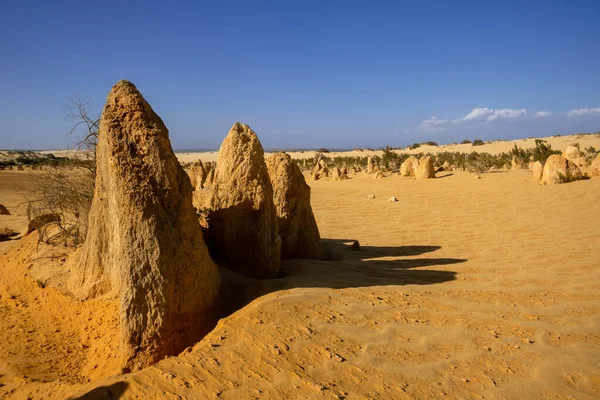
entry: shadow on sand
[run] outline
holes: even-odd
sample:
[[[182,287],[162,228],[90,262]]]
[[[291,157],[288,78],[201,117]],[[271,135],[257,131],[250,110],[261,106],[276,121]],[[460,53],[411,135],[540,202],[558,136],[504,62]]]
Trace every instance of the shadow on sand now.
[[[395,285],[422,285],[442,283],[454,280],[457,272],[444,270],[417,269],[421,267],[443,266],[465,262],[465,259],[449,258],[406,258],[434,252],[440,250],[441,246],[423,245],[383,247],[369,246],[361,246],[360,250],[351,250],[352,239],[322,239],[327,256],[325,260],[287,260],[282,262],[280,278],[263,280],[248,278],[232,272],[221,265],[219,269],[222,279],[222,293],[217,307],[219,318],[227,317],[255,299],[274,291],[297,288],[330,288],[335,289]]]
[[[69,397],[68,400],[116,400],[120,398],[124,393],[129,385],[127,382],[120,381],[106,386],[102,386],[95,388],[88,392],[80,396],[76,397]]]
[[[323,244],[327,255],[326,260],[288,260],[282,262],[280,277],[273,279],[255,279],[243,276],[232,271],[221,264],[219,270],[222,280],[221,292],[215,311],[215,319],[209,323],[209,331],[215,327],[219,319],[227,317],[259,297],[275,291],[296,288],[330,288],[335,289],[395,285],[421,285],[436,284],[454,280],[456,272],[443,270],[417,269],[421,267],[443,266],[465,262],[465,259],[447,258],[404,258],[418,256],[439,250],[441,246],[423,245],[388,247],[363,246],[358,250],[351,249],[352,239],[324,239]],[[118,399],[127,387],[127,382],[119,382],[108,386],[98,387],[80,397],[71,398],[75,400],[86,399]],[[207,332],[199,332],[197,341],[200,341]]]

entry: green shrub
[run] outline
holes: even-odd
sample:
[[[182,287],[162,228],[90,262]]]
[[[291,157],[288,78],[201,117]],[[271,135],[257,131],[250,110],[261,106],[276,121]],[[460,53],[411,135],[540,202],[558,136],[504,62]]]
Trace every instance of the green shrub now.
[[[511,156],[513,156],[520,160],[522,162],[528,162],[531,154],[531,150],[527,150],[520,148],[519,148],[515,143],[513,148],[510,152]]]
[[[409,149],[412,150],[416,149],[420,147],[421,147],[421,145],[417,143],[413,143],[410,147],[409,145]]]
[[[466,139],[462,141],[461,144],[471,144],[471,141],[467,139]]]
[[[383,154],[382,158],[383,168],[388,171],[397,172],[400,166],[402,157],[397,153],[393,152],[389,146],[386,146],[383,150]]]
[[[596,158],[599,153],[593,146],[588,146],[590,147],[585,148],[586,158],[589,164],[591,164],[595,158]]]
[[[472,146],[480,146],[484,144],[483,140],[477,139],[472,142]]]
[[[582,175],[577,176],[572,174],[570,170],[567,170],[565,174],[563,174],[560,172],[558,172],[558,179],[560,183],[568,183],[580,180],[590,179],[586,176]]]
[[[555,154],[561,154],[561,152],[557,150],[552,150],[551,146],[545,140],[537,139],[535,141],[536,147],[532,150],[534,161],[540,161],[543,165],[549,156]]]

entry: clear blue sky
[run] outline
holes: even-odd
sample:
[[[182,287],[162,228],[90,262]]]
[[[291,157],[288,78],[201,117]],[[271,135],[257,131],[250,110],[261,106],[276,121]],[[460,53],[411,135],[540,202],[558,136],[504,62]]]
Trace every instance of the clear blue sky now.
[[[92,98],[94,114],[99,115],[109,89],[120,79],[128,79],[136,85],[169,127],[173,148],[216,148],[236,120],[251,125],[266,148],[328,147],[335,148],[398,146],[428,140],[446,143],[469,138],[493,139],[600,130],[600,1],[310,1],[100,1],[0,1],[0,148],[64,148],[76,138],[67,136],[70,126],[60,105],[75,91]]]

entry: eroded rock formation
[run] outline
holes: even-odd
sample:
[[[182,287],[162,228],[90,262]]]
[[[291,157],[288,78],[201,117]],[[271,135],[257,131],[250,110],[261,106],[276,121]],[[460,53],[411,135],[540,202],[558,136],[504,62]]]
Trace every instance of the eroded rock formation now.
[[[87,238],[75,263],[71,285],[75,296],[81,300],[103,295],[116,297],[120,304],[121,355],[124,369],[134,370],[142,368],[169,355],[174,355],[198,340],[205,326],[207,315],[217,295],[219,284],[218,273],[205,245],[191,201],[192,187],[172,150],[167,128],[133,84],[127,81],[120,81],[110,91],[103,111],[98,138],[96,163],[97,167],[94,195],[90,212]]]

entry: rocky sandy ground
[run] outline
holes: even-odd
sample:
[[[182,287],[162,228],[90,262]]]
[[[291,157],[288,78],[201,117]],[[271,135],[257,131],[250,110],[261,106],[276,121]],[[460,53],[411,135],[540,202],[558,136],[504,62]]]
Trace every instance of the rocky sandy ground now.
[[[262,281],[234,278],[225,271],[234,312],[220,320],[211,333],[181,355],[168,358],[140,372],[119,376],[110,360],[97,357],[115,343],[116,303],[101,299],[81,303],[62,294],[48,279],[64,269],[68,249],[41,245],[36,251],[35,234],[21,240],[0,243],[0,270],[0,398],[32,399],[53,398],[165,398],[169,399],[326,398],[370,399],[375,398],[526,398],[593,399],[600,397],[600,178],[552,186],[535,184],[529,170],[486,172],[479,181],[466,172],[443,172],[434,180],[417,180],[395,176],[375,180],[361,173],[346,181],[310,181],[314,213],[331,261],[284,261],[285,278]],[[0,171],[0,202],[12,211],[23,198],[16,188],[27,184],[27,172]],[[0,215],[0,223],[17,230],[26,225],[22,211],[10,216]],[[360,240],[362,251],[351,251],[351,240]],[[393,195],[400,200],[394,204],[386,200]]]

